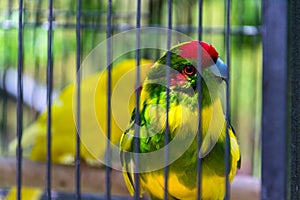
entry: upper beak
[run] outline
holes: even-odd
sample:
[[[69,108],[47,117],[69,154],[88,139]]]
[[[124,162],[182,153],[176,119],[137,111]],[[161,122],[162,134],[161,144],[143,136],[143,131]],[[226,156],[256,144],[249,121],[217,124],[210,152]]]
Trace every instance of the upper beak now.
[[[227,76],[228,71],[227,71],[228,69],[226,64],[219,58],[218,57],[216,64],[211,66],[210,67],[211,71],[218,77],[222,78],[223,80],[227,80],[228,74]]]

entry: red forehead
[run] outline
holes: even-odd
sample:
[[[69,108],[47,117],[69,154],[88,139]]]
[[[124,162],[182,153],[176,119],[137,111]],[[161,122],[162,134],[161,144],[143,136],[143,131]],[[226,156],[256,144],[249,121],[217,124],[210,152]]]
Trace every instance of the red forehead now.
[[[205,42],[191,41],[192,42],[185,43],[179,47],[180,53],[179,55],[184,58],[189,59],[197,60],[198,56],[198,45],[202,47],[202,61],[207,61],[207,65],[209,62],[210,64],[212,59],[215,63],[218,57],[218,53],[213,46]]]

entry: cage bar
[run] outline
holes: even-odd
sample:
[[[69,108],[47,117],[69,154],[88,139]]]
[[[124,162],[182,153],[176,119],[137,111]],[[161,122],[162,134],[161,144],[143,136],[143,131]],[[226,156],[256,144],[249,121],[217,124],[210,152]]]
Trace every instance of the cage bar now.
[[[111,39],[112,31],[112,0],[108,0],[107,5],[107,24],[106,31],[107,57],[107,77],[107,112],[107,134],[106,153],[105,157],[106,163],[106,182],[105,180],[106,188],[106,199],[110,200],[111,198],[111,170],[110,166],[111,160],[111,148],[110,144],[111,132],[111,111],[110,113],[111,105],[111,80],[112,60],[112,43]]]
[[[300,73],[300,39],[300,20],[299,22],[300,16],[299,15],[300,5],[299,1],[289,1],[288,10],[288,79],[289,77],[288,86],[288,135],[289,133],[288,143],[290,148],[288,150],[289,155],[288,162],[289,166],[288,173],[288,181],[287,185],[288,189],[288,195],[287,199],[300,199],[300,194],[299,190],[300,186],[300,125],[299,121],[300,117],[300,79],[299,81]]]
[[[51,136],[52,114],[52,98],[53,76],[53,1],[49,0],[48,9],[48,37],[47,42],[48,40],[47,59],[47,157],[46,164],[47,162],[46,175],[46,187],[47,199],[51,200],[51,156],[52,158],[51,151]]]
[[[140,43],[141,43],[140,39],[140,35],[141,15],[141,0],[137,0],[137,5],[136,26],[136,88],[135,86],[136,96],[135,116],[134,137],[135,137],[134,144],[134,164],[136,169],[136,173],[132,172],[134,173],[134,189],[135,187],[134,195],[134,199],[138,200],[139,198],[140,200],[140,188],[139,173],[138,175],[140,163],[139,162],[139,158],[138,154],[140,153],[140,113],[139,115],[140,109],[140,91],[139,87],[140,81]]]
[[[23,69],[23,0],[19,0],[19,7],[18,36],[18,72],[17,93],[17,142],[17,148],[16,152],[17,158],[17,172],[16,176],[17,194],[16,198],[19,200],[21,199],[22,176],[22,149],[21,144],[23,128],[22,126],[23,124],[23,81],[22,77]]]
[[[262,189],[261,198],[265,200],[282,199],[286,199],[286,179],[287,175],[286,170],[287,156],[286,158],[287,139],[287,125],[286,121],[287,113],[287,103],[286,99],[287,87],[287,7],[287,1],[283,0],[278,0],[274,1],[266,0],[263,3],[263,79],[262,112]],[[274,17],[279,15],[280,13],[280,17]]]
[[[202,157],[200,157],[202,138],[202,127],[201,123],[202,113],[201,108],[202,110],[202,78],[201,76],[197,76],[197,80],[198,104],[198,122],[197,143],[197,147],[198,151],[197,156],[197,184],[197,199],[200,200],[201,198],[202,175]],[[202,0],[198,0],[198,29],[197,33],[198,41],[202,41],[202,18],[203,6],[203,2]],[[202,48],[200,44],[198,44],[197,66],[197,70],[200,75],[202,75],[202,68],[201,64],[202,54]]]
[[[75,183],[76,183],[75,187],[76,199],[79,200],[81,199],[81,170],[80,166],[81,162],[80,147],[81,121],[81,111],[80,113],[81,105],[81,71],[80,67],[81,61],[81,0],[77,0],[77,4],[76,23],[76,122],[75,120],[76,126],[76,148],[75,169]]]
[[[166,121],[166,127],[164,135],[164,143],[165,147],[164,154],[164,163],[165,161],[164,170],[164,200],[168,200],[168,187],[169,169],[168,164],[169,166],[169,150],[168,145],[170,140],[169,136],[170,132],[169,125],[169,111],[170,101],[169,103],[170,97],[169,91],[170,85],[170,74],[171,58],[171,54],[170,50],[171,46],[171,40],[172,20],[172,10],[173,2],[172,0],[168,0],[167,5],[167,28],[168,26],[167,35],[167,43],[166,66],[167,64],[166,71]]]
[[[225,113],[226,125],[225,146],[225,160],[224,164],[225,172],[224,170],[225,176],[225,200],[229,200],[230,198],[230,185],[229,181],[230,165],[230,138],[229,134],[230,120],[230,39],[231,29],[230,31],[231,25],[230,21],[231,11],[231,2],[230,0],[226,0],[225,3],[225,48],[227,69],[226,90],[226,106]]]

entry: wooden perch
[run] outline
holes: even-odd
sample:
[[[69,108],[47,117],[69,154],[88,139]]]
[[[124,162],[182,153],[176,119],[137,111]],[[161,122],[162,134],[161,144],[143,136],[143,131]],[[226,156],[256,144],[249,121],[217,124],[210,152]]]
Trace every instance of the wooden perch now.
[[[242,199],[245,200],[256,200],[260,199],[260,182],[258,179],[248,176],[240,176],[238,175],[233,182],[231,188],[231,199],[238,200]],[[96,167],[92,167],[82,164],[81,167],[81,188],[83,193],[105,193],[106,186],[105,185],[105,172],[104,168]],[[75,191],[75,170],[74,166],[69,166],[53,164],[52,167],[52,188],[55,190],[65,192],[71,192]],[[22,186],[40,187],[44,187],[45,183],[46,165],[45,163],[34,162],[24,159],[22,163]],[[16,184],[16,159],[13,157],[0,157],[0,188],[9,187]],[[129,196],[129,194],[124,183],[121,171],[111,170],[111,191],[113,195]]]
[[[83,163],[81,166],[81,186],[82,192],[91,193],[105,193],[106,186],[105,185],[105,172],[104,168],[87,166]],[[52,177],[51,181],[51,185],[54,190],[67,192],[75,191],[75,166],[70,166],[53,164],[51,168]],[[46,164],[44,163],[34,162],[24,159],[22,163],[22,186],[39,187],[44,187],[46,182],[45,183],[46,171]],[[9,187],[16,184],[16,159],[13,157],[0,158],[0,188]],[[112,170],[111,173],[111,188],[112,194],[117,195],[129,195],[129,194],[123,180],[122,174],[120,171]]]

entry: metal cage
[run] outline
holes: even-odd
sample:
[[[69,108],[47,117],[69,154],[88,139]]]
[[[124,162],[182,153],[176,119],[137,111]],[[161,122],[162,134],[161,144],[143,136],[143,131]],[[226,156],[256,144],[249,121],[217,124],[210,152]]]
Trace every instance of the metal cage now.
[[[225,199],[254,198],[271,199],[299,199],[299,122],[299,58],[299,3],[295,1],[252,1],[222,0],[206,1],[198,0],[178,1],[142,0],[72,1],[38,0],[34,1],[9,0],[0,2],[0,53],[0,101],[1,105],[0,160],[0,200],[9,194],[12,186],[16,186],[15,199],[22,199],[21,190],[29,186],[44,188],[39,199],[140,199],[139,190],[135,190],[134,197],[130,197],[124,185],[121,174],[110,167],[90,166],[82,160],[81,138],[83,107],[83,80],[89,75],[107,69],[107,107],[112,108],[112,71],[114,64],[120,61],[113,55],[118,54],[111,38],[125,32],[132,31],[135,50],[126,52],[121,59],[134,59],[139,66],[141,59],[157,60],[162,52],[161,49],[143,49],[145,27],[166,28],[165,37],[160,41],[148,37],[149,42],[159,46],[162,42],[168,52],[172,45],[172,30],[186,35],[192,39],[212,43],[217,49],[229,68],[225,99],[225,117],[235,128],[239,140],[242,157],[242,165],[237,176],[238,181],[231,186],[226,174],[226,192]],[[51,153],[52,143],[53,104],[59,96],[59,92],[69,84],[74,84],[74,138],[70,138],[75,143],[74,160],[73,165],[63,165],[55,163]],[[24,151],[21,144],[23,132],[45,109],[46,157],[38,162],[24,157]],[[81,68],[86,59],[100,43],[107,48],[104,54],[104,66],[93,66],[84,72]],[[111,151],[112,111],[108,109],[102,112],[107,116],[107,138],[104,162],[109,164],[112,158]],[[197,159],[198,191],[197,199],[201,199],[201,159]],[[8,143],[16,137],[16,157],[8,157]],[[165,144],[169,143],[168,132],[168,120],[169,98],[167,89],[166,124],[166,135]],[[225,175],[229,168],[229,142],[225,146]],[[141,68],[136,67],[136,86],[140,83]],[[164,199],[168,199],[168,182],[164,181]],[[139,90],[135,90],[136,99],[135,106],[139,107]],[[138,174],[134,174],[135,188],[139,188]],[[164,168],[164,178],[168,181],[168,167]],[[119,49],[125,49],[130,46],[125,41]],[[170,53],[167,53],[167,64],[170,63]],[[136,123],[139,124],[139,115],[136,113]],[[198,146],[202,138],[199,130]],[[168,149],[163,155],[168,160]],[[137,136],[140,128],[135,129]]]

